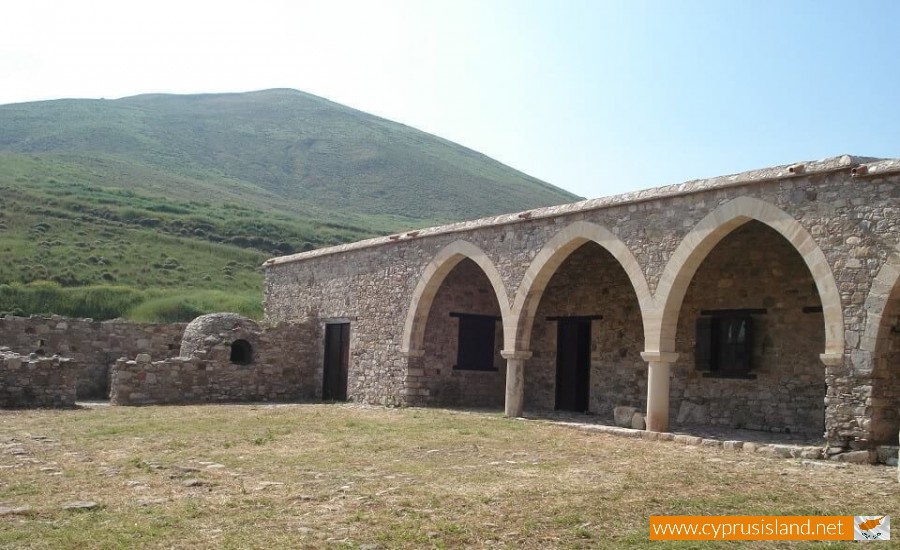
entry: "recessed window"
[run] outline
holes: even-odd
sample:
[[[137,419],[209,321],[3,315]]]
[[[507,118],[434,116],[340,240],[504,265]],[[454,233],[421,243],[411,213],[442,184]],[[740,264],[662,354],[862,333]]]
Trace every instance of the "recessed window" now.
[[[252,363],[253,357],[253,350],[251,345],[248,341],[241,339],[232,342],[231,347],[230,361],[233,363],[243,365],[248,365]]]
[[[457,362],[453,369],[460,370],[495,371],[498,369],[494,366],[495,346],[495,333],[498,317],[492,316],[471,314],[451,313],[450,315],[459,319]]]
[[[756,378],[750,373],[752,368],[753,344],[753,318],[745,314],[727,313],[729,314],[702,316],[697,320],[696,331],[695,365],[697,370],[704,371],[709,376],[741,378]]]

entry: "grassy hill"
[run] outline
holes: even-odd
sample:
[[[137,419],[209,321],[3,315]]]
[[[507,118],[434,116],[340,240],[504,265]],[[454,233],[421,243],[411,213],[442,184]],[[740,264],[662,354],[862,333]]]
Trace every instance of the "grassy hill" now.
[[[446,140],[294,90],[271,90],[251,93],[180,96],[147,95],[115,100],[61,100],[0,106],[0,250],[7,261],[0,263],[0,312],[30,313],[43,312],[104,317],[124,314],[145,319],[184,318],[203,311],[233,309],[259,316],[260,263],[267,257],[325,246],[405,229],[571,201],[577,197]]]

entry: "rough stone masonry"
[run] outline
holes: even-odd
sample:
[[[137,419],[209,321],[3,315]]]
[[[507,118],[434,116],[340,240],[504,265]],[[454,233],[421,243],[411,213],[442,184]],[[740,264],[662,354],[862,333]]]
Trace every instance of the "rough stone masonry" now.
[[[43,317],[39,316],[19,317],[10,316],[0,318],[0,343],[23,355],[34,353],[41,356],[59,355],[73,359],[73,366],[76,370],[77,395],[79,399],[106,399],[109,393],[109,369],[119,357],[134,358],[137,354],[147,353],[159,358],[175,355],[180,345],[185,323],[163,324],[137,323],[118,321],[101,322],[90,319],[76,319],[57,316]]]
[[[617,406],[642,412],[649,431],[668,431],[674,425],[705,425],[825,435],[832,455],[896,443],[900,420],[900,248],[900,161],[842,156],[409,232],[266,261],[265,309],[268,322],[304,322],[310,327],[312,363],[346,373],[346,394],[350,400],[387,404],[504,406],[507,414],[554,409],[586,411],[612,420]],[[350,326],[344,354],[328,338],[333,324]]]
[[[0,408],[51,407],[74,407],[76,399],[76,369],[73,360],[57,356],[44,357],[33,354],[25,356],[12,352],[7,348],[0,348]]]
[[[148,353],[138,354],[133,361],[123,357],[117,360],[110,373],[110,402],[117,405],[132,405],[253,401],[293,401],[321,396],[318,370],[308,362],[311,340],[305,336],[306,329],[303,324],[260,325],[254,321],[233,313],[217,313],[198,317],[185,327],[179,355],[154,361]]]

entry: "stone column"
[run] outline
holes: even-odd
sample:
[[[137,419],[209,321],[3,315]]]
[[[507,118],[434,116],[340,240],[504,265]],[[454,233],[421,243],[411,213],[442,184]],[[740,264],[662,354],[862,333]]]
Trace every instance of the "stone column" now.
[[[532,352],[528,351],[509,351],[503,350],[500,355],[507,360],[505,403],[505,414],[509,417],[521,417],[523,413],[524,401],[524,362],[532,356]]]
[[[646,418],[646,431],[664,432],[668,431],[669,425],[670,366],[678,357],[678,353],[668,352],[650,352],[646,351],[641,353],[642,358],[649,364],[648,377],[648,388]]]
[[[425,386],[424,370],[422,362],[425,352],[424,350],[410,350],[406,351],[401,351],[401,355],[407,358],[406,378],[403,386],[400,391],[400,403],[404,405],[413,406],[420,406],[424,404],[423,395],[427,395],[427,390]]]

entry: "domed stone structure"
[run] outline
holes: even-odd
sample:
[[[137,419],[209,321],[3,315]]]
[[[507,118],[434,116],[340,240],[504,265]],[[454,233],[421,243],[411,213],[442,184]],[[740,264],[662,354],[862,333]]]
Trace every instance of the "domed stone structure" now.
[[[181,344],[180,357],[197,358],[220,362],[228,362],[241,365],[249,365],[255,361],[262,329],[255,321],[235,313],[214,313],[198,317],[189,323],[185,329]]]
[[[215,313],[198,317],[185,327],[179,356],[153,362],[149,354],[138,354],[134,361],[121,357],[112,368],[110,378],[110,402],[119,405],[135,405],[173,403],[201,403],[267,401],[289,402],[321,396],[322,384],[320,356],[313,352],[314,326],[307,322],[284,322],[275,325],[257,322],[235,313]]]

